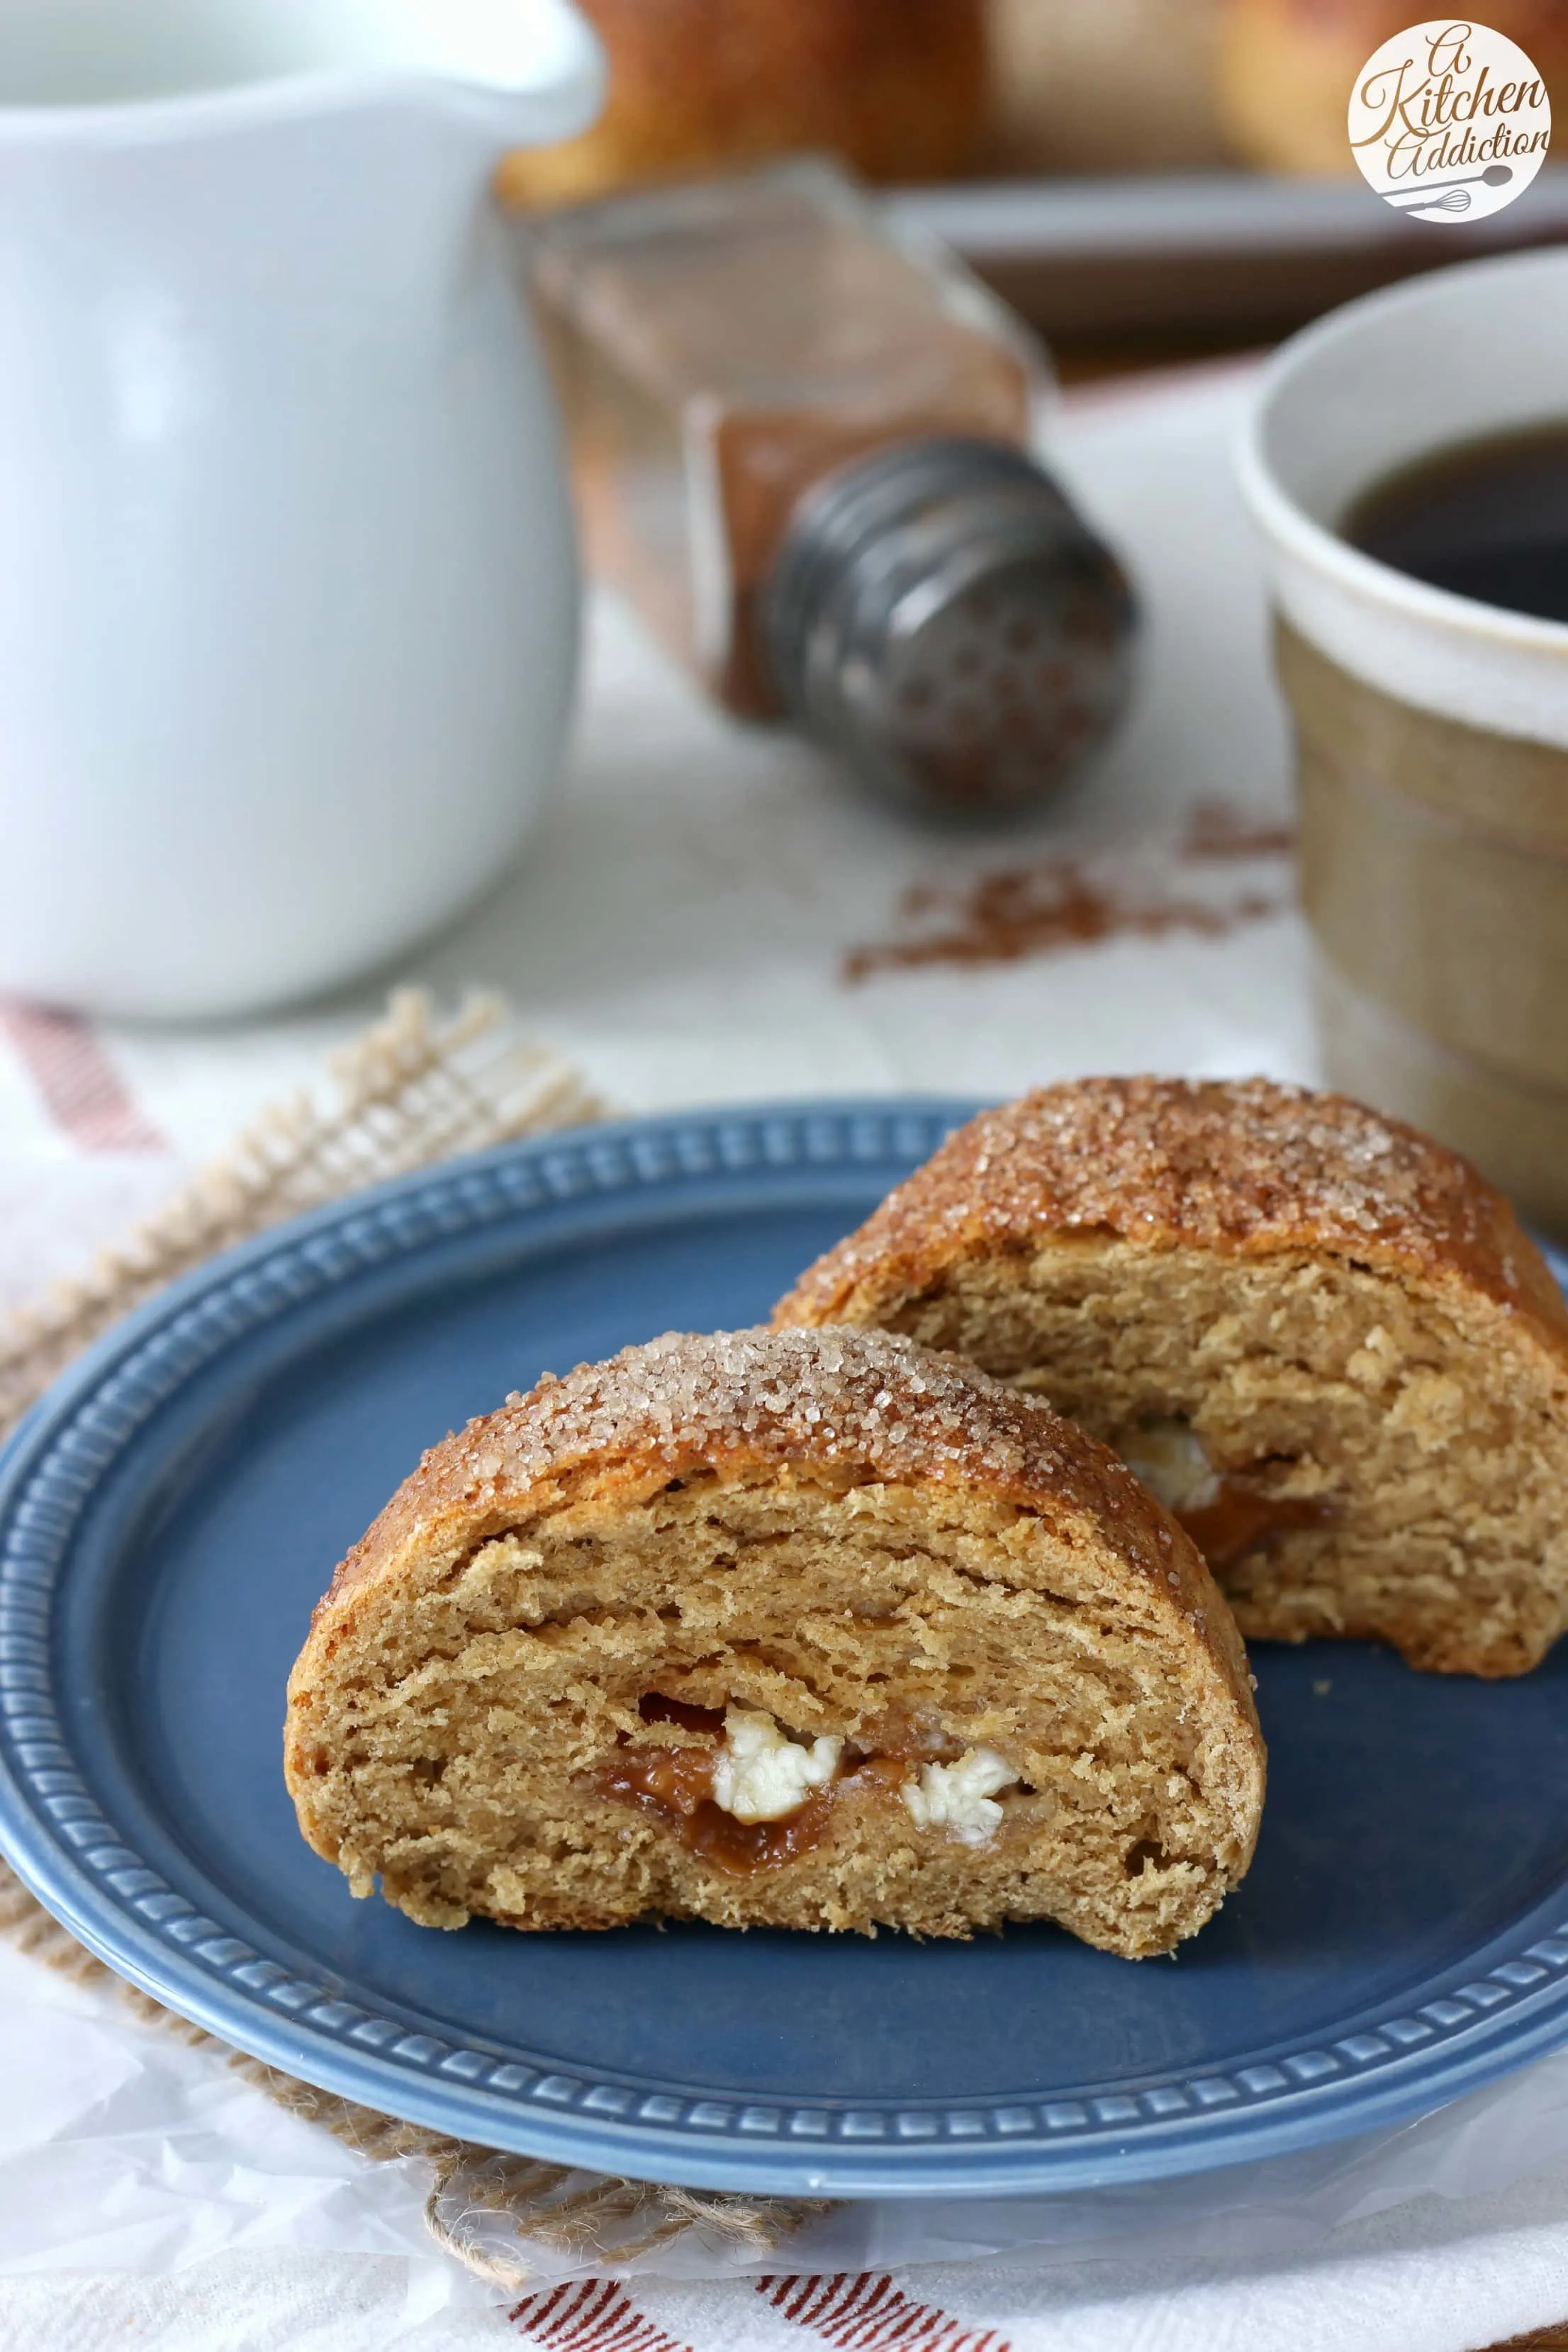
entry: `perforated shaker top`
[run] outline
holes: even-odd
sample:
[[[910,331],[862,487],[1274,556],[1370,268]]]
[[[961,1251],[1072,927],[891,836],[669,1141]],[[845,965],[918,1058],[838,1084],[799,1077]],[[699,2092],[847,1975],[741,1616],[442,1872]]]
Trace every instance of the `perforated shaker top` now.
[[[1024,810],[1048,797],[1107,736],[1128,701],[1137,609],[1122,568],[1047,474],[1020,452],[999,443],[957,436],[909,441],[842,467],[816,486],[793,518],[763,594],[763,628],[773,679],[790,714],[883,796],[927,814],[982,815]]]

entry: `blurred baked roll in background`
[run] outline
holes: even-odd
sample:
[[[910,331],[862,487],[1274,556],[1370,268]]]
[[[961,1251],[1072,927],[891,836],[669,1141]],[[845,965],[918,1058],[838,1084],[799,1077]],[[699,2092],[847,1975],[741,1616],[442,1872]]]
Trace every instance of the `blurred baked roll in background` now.
[[[611,67],[607,104],[596,125],[576,140],[510,156],[500,175],[502,194],[522,206],[584,201],[619,188],[652,184],[804,151],[833,153],[872,181],[920,181],[952,177],[974,163],[984,131],[988,100],[985,0],[578,0],[605,43]]]
[[[1356,169],[1346,130],[1350,100],[1358,71],[1383,43],[1424,17],[1407,0],[1226,0],[1218,54],[1218,100],[1227,141],[1239,160],[1271,171],[1345,174]],[[1554,106],[1568,107],[1568,10],[1562,0],[1489,0],[1478,21],[1520,44],[1542,73]]]

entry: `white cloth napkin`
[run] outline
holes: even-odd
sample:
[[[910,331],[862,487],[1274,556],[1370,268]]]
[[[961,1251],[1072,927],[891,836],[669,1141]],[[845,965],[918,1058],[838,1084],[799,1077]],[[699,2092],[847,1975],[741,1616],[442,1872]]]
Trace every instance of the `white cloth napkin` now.
[[[426,2248],[418,2167],[372,2164],[279,2110],[204,2053],[127,2015],[112,1992],[68,1986],[11,1952],[0,1956],[0,2347],[327,2347],[532,2343],[557,2352],[705,2352],[832,2345],[869,2352],[1268,2351],[1458,2352],[1568,2316],[1568,2059],[1419,2127],[1344,2174],[1341,2157],[1254,2178],[1055,2210],[880,2208],[832,2217],[774,2260],[779,2276],[548,2282],[514,2310]],[[595,1090],[629,1111],[767,1096],[910,1089],[997,1096],[1057,1075],[1135,1068],[1314,1076],[1300,925],[1284,911],[1210,938],[1183,929],[1000,964],[895,970],[847,984],[845,954],[900,934],[901,898],[1074,851],[1135,897],[1226,904],[1279,895],[1279,860],[1194,865],[1180,855],[1192,808],[1205,801],[1268,819],[1288,807],[1283,723],[1268,678],[1260,575],[1230,478],[1228,446],[1249,388],[1245,372],[1221,368],[1069,401],[1052,453],[1138,572],[1151,625],[1141,705],[1112,755],[1069,803],[1026,833],[963,842],[913,831],[845,795],[806,748],[717,718],[608,602],[594,610],[589,685],[569,786],[514,877],[402,975],[452,995],[472,983],[502,988],[540,1038],[579,1064]],[[378,987],[271,1021],[189,1034],[102,1028],[0,1005],[0,1302],[19,1297],[120,1231],[270,1099],[315,1082],[326,1050],[355,1034],[385,992]]]

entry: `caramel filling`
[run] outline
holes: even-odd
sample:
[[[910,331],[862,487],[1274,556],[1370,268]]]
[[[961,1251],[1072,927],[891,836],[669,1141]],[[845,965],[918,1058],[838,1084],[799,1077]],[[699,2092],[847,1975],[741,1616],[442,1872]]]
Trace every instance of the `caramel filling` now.
[[[795,1812],[780,1822],[742,1822],[711,1801],[713,1755],[703,1750],[626,1748],[594,1776],[601,1792],[634,1802],[674,1826],[686,1848],[727,1874],[742,1876],[789,1863],[818,1844],[826,1832],[832,1808],[831,1790],[810,1796]]]
[[[813,1794],[794,1814],[776,1822],[742,1822],[711,1800],[713,1751],[627,1747],[597,1771],[595,1780],[601,1792],[636,1803],[674,1826],[686,1848],[727,1874],[742,1876],[790,1863],[819,1843],[827,1827],[834,1798],[831,1789]]]
[[[711,1739],[713,1746],[673,1748],[624,1742],[592,1776],[597,1792],[637,1805],[674,1830],[687,1849],[726,1874],[742,1876],[788,1864],[815,1848],[826,1833],[838,1788],[847,1780],[870,1783],[893,1794],[917,1777],[921,1759],[915,1751],[847,1758],[835,1782],[809,1795],[796,1810],[779,1821],[742,1822],[713,1801],[714,1771],[725,1729],[725,1714],[652,1694],[640,1700],[638,1711],[644,1722],[668,1722]]]
[[[1268,1540],[1290,1529],[1322,1526],[1334,1517],[1336,1506],[1328,1498],[1272,1496],[1253,1482],[1247,1470],[1230,1476],[1214,1467],[1198,1435],[1185,1420],[1173,1418],[1148,1422],[1123,1435],[1118,1446],[1135,1475],[1165,1505],[1216,1572],[1228,1569]]]
[[[1235,1481],[1220,1478],[1213,1501],[1176,1510],[1173,1514],[1215,1572],[1233,1567],[1265,1540],[1290,1529],[1325,1525],[1333,1516],[1333,1504],[1321,1498],[1271,1496]]]

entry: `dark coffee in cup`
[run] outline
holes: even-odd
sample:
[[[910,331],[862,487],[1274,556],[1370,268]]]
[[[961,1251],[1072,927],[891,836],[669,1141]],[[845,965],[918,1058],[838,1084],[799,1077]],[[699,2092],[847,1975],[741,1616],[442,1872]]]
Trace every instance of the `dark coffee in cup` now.
[[[1342,535],[1357,549],[1419,581],[1480,603],[1568,624],[1568,418],[1539,428],[1467,439],[1396,470],[1356,499],[1342,526]]]

